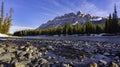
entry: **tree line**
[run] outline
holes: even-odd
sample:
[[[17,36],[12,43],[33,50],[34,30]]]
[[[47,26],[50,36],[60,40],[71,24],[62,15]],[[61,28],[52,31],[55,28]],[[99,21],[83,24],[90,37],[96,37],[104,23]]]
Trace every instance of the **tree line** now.
[[[7,34],[8,34],[11,24],[12,18],[12,13],[13,9],[11,7],[9,13],[5,13],[7,14],[5,16],[4,6],[4,2],[2,1],[1,5],[0,18],[0,33]]]
[[[69,22],[68,23],[67,22],[65,26],[58,26],[57,28],[53,27],[47,28],[47,29],[33,30],[26,30],[18,31],[13,34],[16,36],[28,36],[43,35],[61,35],[61,34],[65,35],[80,34],[84,34],[99,33],[103,33],[104,31],[104,25],[102,24],[100,24],[96,25],[91,23],[93,22],[88,22],[88,23],[81,25],[83,24],[76,24],[75,26],[73,25]]]
[[[61,34],[65,35],[69,35],[78,34],[78,35],[83,34],[95,34],[104,33],[108,33],[113,34],[120,33],[120,29],[119,31],[120,27],[120,24],[118,18],[116,8],[116,4],[114,8],[114,12],[112,15],[110,14],[108,19],[107,17],[105,24],[94,24],[90,21],[84,24],[79,24],[79,23],[75,25],[73,25],[69,22],[68,22],[63,26],[58,26],[57,28],[53,27],[47,28],[48,29],[33,30],[24,30],[15,32],[13,35],[18,36],[27,36],[42,35],[61,35]]]

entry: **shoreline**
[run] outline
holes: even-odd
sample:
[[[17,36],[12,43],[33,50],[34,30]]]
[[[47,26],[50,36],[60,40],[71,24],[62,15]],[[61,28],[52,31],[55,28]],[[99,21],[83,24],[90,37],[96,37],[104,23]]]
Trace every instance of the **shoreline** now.
[[[80,40],[63,40],[55,39],[57,40],[51,39],[38,39],[20,38],[0,38],[0,45],[1,43],[0,52],[0,61],[7,63],[7,66],[8,65],[14,65],[16,67],[19,65],[23,65],[23,67],[27,67],[31,66],[33,67],[43,65],[41,66],[48,65],[46,66],[51,66],[51,65],[55,67],[58,66],[64,67],[68,66],[83,67],[87,67],[91,65],[104,66],[115,65],[120,66],[120,47],[120,43],[116,43],[102,42],[92,41],[86,40],[88,41]],[[8,58],[11,58],[6,61],[5,57],[2,56],[5,56]],[[11,60],[13,57],[11,57],[12,55],[15,57],[13,58],[15,59]],[[11,55],[11,56],[7,56],[5,55],[9,55],[10,53]],[[35,63],[32,62],[34,61]],[[15,61],[16,59],[16,63]],[[4,65],[3,63],[2,65]]]

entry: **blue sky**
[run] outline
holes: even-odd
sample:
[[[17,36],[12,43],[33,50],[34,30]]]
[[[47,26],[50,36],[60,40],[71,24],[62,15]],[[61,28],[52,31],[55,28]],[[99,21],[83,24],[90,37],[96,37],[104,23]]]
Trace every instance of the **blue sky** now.
[[[114,3],[116,3],[117,7],[118,15],[120,18],[120,0],[4,0],[5,4],[5,11],[8,12],[8,10],[11,6],[14,10],[13,14],[13,18],[12,25],[15,27],[12,27],[11,31],[15,30],[17,26],[20,29],[16,29],[18,30],[31,28],[36,28],[38,27],[43,23],[47,22],[48,20],[52,20],[54,17],[62,15],[66,13],[72,12],[76,13],[77,11],[81,11],[86,14],[90,13],[91,14],[98,16],[100,16],[105,17],[109,15],[109,13],[112,13],[113,11]]]

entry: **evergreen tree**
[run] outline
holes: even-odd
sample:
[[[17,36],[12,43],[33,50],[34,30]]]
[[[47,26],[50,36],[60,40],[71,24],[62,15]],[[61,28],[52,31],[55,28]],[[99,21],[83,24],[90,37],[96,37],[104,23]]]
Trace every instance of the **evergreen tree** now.
[[[111,14],[109,14],[109,18],[107,20],[106,18],[105,29],[106,33],[111,33],[112,29],[112,18]]]
[[[73,34],[73,25],[69,22],[67,22],[63,29],[65,30],[63,30],[63,34],[66,34],[64,35],[69,34],[69,35]]]
[[[87,33],[86,30],[86,25],[84,23],[82,26],[82,30],[81,34],[86,34]]]
[[[75,30],[76,34],[81,34],[82,30],[82,25],[78,23],[75,27]]]
[[[73,25],[70,23],[68,23],[68,28],[67,26],[68,30],[68,34],[71,35],[73,34]]]
[[[118,31],[118,19],[116,7],[116,5],[115,3],[114,10],[112,22],[112,33],[117,33]]]
[[[57,31],[56,29],[56,34],[60,35],[61,34],[63,33],[63,27],[62,26],[58,26]]]
[[[89,34],[93,32],[92,24],[93,26],[92,22],[89,21],[86,25],[86,33]]]

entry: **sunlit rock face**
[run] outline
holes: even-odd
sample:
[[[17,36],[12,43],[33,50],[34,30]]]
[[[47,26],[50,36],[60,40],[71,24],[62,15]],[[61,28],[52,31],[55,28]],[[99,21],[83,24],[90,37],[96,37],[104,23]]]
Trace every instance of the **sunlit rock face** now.
[[[90,14],[85,14],[81,12],[83,11],[79,11],[75,14],[76,13],[68,13],[61,16],[58,16],[53,19],[54,20],[49,20],[48,22],[41,25],[38,29],[45,28],[53,27],[57,27],[61,25],[63,26],[68,22],[72,23],[73,25],[77,22],[83,24],[89,21],[98,21],[102,20],[104,18],[100,17],[94,16]],[[97,23],[98,22],[96,22],[96,23]]]

